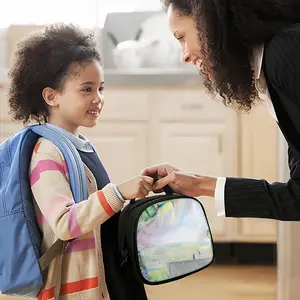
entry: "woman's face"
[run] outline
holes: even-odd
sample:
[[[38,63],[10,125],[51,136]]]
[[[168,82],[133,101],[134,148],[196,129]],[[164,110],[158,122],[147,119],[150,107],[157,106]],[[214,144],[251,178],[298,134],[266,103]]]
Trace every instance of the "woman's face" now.
[[[192,63],[197,69],[207,73],[202,67],[202,59],[200,43],[198,35],[198,31],[195,22],[191,16],[186,16],[182,15],[177,11],[171,3],[168,9],[167,14],[169,27],[171,31],[180,44],[182,49],[182,61],[185,63]]]

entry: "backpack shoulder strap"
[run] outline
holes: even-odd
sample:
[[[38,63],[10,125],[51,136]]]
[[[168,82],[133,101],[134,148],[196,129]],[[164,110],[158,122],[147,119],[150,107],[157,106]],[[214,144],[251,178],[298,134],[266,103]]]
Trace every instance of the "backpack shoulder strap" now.
[[[77,150],[70,140],[57,130],[51,127],[47,127],[46,125],[32,125],[32,131],[43,137],[49,140],[59,148],[63,155],[66,161],[69,171],[70,180],[70,184],[73,196],[76,203],[81,201],[87,199],[88,195],[86,183],[84,166],[80,156]]]
[[[80,156],[77,150],[70,140],[64,136],[61,132],[45,125],[31,125],[31,130],[37,134],[51,141],[55,145],[57,146],[62,153],[67,164],[69,171],[70,181],[70,185],[73,196],[76,203],[78,203],[83,200],[87,199],[88,195],[86,183],[84,166]],[[62,255],[68,243],[69,242],[58,239],[54,243],[44,254],[40,257],[39,262],[41,270],[44,271],[54,258],[57,257],[58,263],[56,273],[56,280],[55,299],[59,299],[60,282],[61,278],[61,273]]]
[[[57,239],[52,246],[39,258],[39,262],[41,270],[44,271],[53,259],[57,256],[64,251],[66,245],[64,245],[64,241]]]
[[[50,263],[56,256],[57,258],[57,263],[55,273],[55,287],[54,298],[55,300],[59,300],[60,298],[61,277],[62,267],[62,263],[63,253],[68,243],[67,241],[62,241],[58,239],[44,254],[40,257],[39,262],[41,270],[44,271]]]

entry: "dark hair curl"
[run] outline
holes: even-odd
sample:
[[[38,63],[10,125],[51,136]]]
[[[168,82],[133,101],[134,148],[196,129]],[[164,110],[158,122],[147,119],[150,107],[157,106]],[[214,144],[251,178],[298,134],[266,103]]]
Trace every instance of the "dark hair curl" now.
[[[253,49],[258,46],[266,43],[283,30],[295,24],[300,22],[300,0],[160,0],[165,10],[171,5],[182,15],[192,17],[198,30],[201,50],[203,57],[203,69],[212,74],[214,79],[213,82],[209,80],[208,75],[203,73],[205,86],[211,93],[220,95],[223,99],[225,105],[231,105],[242,110],[249,111],[257,98],[258,94],[255,87],[254,74],[250,64]]]
[[[62,92],[65,80],[70,72],[70,66],[74,63],[81,65],[86,62],[95,61],[100,61],[100,54],[98,53],[92,32],[88,33],[73,25],[59,24],[55,24],[45,28],[43,31],[34,33],[19,42],[9,73],[9,83],[8,100],[10,108],[10,112],[13,116],[13,120],[21,121],[25,124],[31,121],[46,122],[49,115],[48,107],[42,96],[42,92],[45,87],[50,87]]]

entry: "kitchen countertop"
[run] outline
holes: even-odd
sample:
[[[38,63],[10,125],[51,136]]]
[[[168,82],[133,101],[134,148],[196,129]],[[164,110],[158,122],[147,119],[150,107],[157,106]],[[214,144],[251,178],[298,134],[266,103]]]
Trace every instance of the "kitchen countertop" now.
[[[164,69],[154,68],[152,69],[142,69],[132,70],[104,69],[104,76],[105,84],[108,85],[156,85],[160,86],[167,85],[197,85],[203,83],[203,79],[198,75],[196,70],[184,69]]]
[[[162,69],[157,68],[153,69],[142,69],[127,71],[129,70],[104,69],[104,79],[106,85],[130,86],[134,85],[143,86],[148,86],[152,85],[159,86],[179,86],[177,85],[186,86],[195,86],[203,83],[203,78],[196,73],[198,71],[181,68],[183,69]],[[7,77],[2,74],[4,76],[0,76],[0,88],[7,84]]]

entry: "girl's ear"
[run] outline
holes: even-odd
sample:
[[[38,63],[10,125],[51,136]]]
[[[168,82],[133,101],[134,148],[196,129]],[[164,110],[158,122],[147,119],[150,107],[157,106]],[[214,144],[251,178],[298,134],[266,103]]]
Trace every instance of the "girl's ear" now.
[[[58,92],[53,89],[49,87],[47,87],[43,89],[42,94],[44,100],[49,106],[53,107],[57,107],[58,105],[56,98],[57,93]]]

